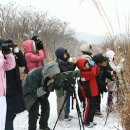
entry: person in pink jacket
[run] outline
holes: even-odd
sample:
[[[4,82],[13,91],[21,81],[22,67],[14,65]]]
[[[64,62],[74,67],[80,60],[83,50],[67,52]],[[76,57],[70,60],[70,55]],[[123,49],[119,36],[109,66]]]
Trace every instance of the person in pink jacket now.
[[[30,71],[34,69],[43,65],[43,62],[45,58],[45,53],[44,48],[42,43],[43,42],[39,40],[38,42],[33,40],[27,40],[23,42],[23,47],[25,54],[25,58],[27,63],[27,67],[28,71]]]
[[[0,52],[0,130],[5,130],[5,126],[6,112],[6,96],[5,98],[6,94],[6,71],[13,69],[15,66],[16,65],[14,56],[11,52],[7,51],[9,52],[4,54],[4,56],[1,49]],[[4,57],[5,55],[5,59]]]

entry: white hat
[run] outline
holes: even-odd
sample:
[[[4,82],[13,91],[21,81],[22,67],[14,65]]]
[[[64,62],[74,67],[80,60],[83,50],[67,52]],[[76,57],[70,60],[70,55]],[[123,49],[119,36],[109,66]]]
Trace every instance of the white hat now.
[[[87,43],[84,44],[80,46],[80,51],[83,52],[91,52],[92,50],[91,45]]]
[[[109,49],[105,54],[107,58],[108,57],[110,61],[113,61],[114,55],[115,57],[115,52]]]

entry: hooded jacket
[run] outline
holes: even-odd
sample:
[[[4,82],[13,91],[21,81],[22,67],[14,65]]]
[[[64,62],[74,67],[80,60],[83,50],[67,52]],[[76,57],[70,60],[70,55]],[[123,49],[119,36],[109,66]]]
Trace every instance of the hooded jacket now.
[[[43,67],[39,67],[36,69],[29,72],[26,77],[22,84],[23,86],[23,90],[25,103],[27,110],[30,110],[33,105],[38,98],[38,97],[46,95],[48,93],[45,90],[45,80],[48,76],[52,75],[56,75],[56,74],[60,73],[59,67],[58,67],[57,63],[53,62],[50,62]]]
[[[16,64],[15,68],[8,71],[6,71],[7,87],[7,91],[6,98],[7,104],[8,108],[7,106],[7,111],[8,117],[6,118],[10,118],[11,115],[15,113],[16,114],[21,112],[25,110],[25,105],[23,97],[23,90],[21,85],[22,81],[20,79],[20,72],[19,67],[24,67],[26,63],[23,53],[19,50],[19,52],[15,53],[14,53]]]
[[[110,67],[114,70],[112,71],[115,71],[119,81],[121,87],[122,85],[123,87],[122,73],[123,68],[125,60],[124,58],[121,58],[119,62],[119,64],[115,64],[114,61],[115,52],[109,49],[107,49],[106,56],[107,57],[109,58],[109,63]]]
[[[90,69],[84,69],[85,64],[88,62],[86,59],[80,59],[76,62],[78,63],[76,64],[79,70],[80,68],[81,72],[81,81],[84,87],[84,88],[81,89],[81,91],[83,95],[84,98],[89,97],[97,96],[98,94],[98,88],[96,80],[96,78],[99,74],[99,71],[97,66],[94,66]]]
[[[15,58],[12,53],[5,55],[6,59],[4,59],[4,57],[1,51],[0,52],[0,96],[5,96],[6,94],[6,72],[4,72],[12,69],[15,68],[16,63],[15,62]]]
[[[25,54],[25,59],[26,59],[28,71],[30,71],[34,69],[43,65],[43,61],[45,58],[45,54],[44,56],[45,53],[43,49],[39,50],[37,55],[36,50],[35,42],[32,40],[27,40],[23,42],[23,46]]]
[[[55,53],[57,58],[57,62],[60,70],[62,72],[70,71],[74,71],[76,67],[77,66],[73,63],[66,61],[69,59],[69,55],[66,49],[62,48],[57,48],[59,49],[56,49]],[[61,89],[57,91],[56,91],[58,96],[60,97],[64,95],[64,91],[62,86]],[[66,53],[68,57],[65,59],[64,57],[64,53]],[[72,78],[71,76],[70,81],[72,81],[73,83],[74,79],[73,76]]]

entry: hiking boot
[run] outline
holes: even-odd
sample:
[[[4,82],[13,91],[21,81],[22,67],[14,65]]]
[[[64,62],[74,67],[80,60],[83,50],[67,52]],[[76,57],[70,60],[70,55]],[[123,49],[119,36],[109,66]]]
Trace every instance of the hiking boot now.
[[[48,127],[41,129],[38,130],[53,130]]]
[[[88,123],[84,125],[86,126],[85,127],[89,128],[93,128],[94,127],[93,123]]]
[[[93,122],[89,122],[95,126],[97,125],[97,123]]]
[[[103,114],[100,112],[95,112],[95,116],[97,116],[103,118]]]

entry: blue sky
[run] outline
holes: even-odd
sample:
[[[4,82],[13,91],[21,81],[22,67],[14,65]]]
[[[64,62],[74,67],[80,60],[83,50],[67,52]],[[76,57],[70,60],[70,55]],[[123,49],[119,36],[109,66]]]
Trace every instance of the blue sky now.
[[[92,2],[92,0],[13,0],[14,1],[20,5],[21,6],[26,6],[30,5],[33,7],[34,7],[39,10],[47,11],[49,16],[55,16],[60,19],[68,22],[72,28],[76,29],[76,31],[80,33],[81,32],[90,34],[95,35],[102,36],[107,34],[109,32],[108,31],[102,19],[97,10]],[[125,28],[127,19],[130,12],[130,0],[99,0],[106,12],[108,17],[112,24],[114,31],[115,34],[120,32],[125,32]],[[117,21],[117,11],[119,16],[121,26],[119,29],[119,25]],[[12,1],[12,0],[0,0],[0,3],[4,3],[4,4],[9,2]]]

